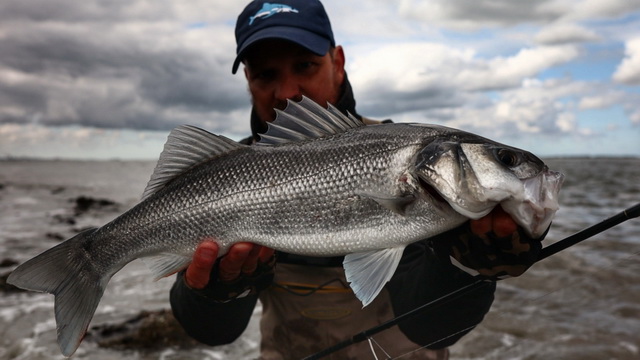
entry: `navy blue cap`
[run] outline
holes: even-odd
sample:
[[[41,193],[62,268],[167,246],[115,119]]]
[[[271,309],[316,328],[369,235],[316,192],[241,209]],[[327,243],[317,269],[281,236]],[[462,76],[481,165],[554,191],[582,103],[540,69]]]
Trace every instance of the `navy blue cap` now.
[[[263,1],[252,1],[239,16],[237,20],[235,32],[237,47],[236,51],[237,55],[232,68],[232,74],[236,73],[240,63],[243,59],[247,48],[258,41],[266,39],[284,39],[295,43],[320,56],[325,55],[331,46],[336,46],[328,16],[322,4],[317,0],[274,0],[278,3],[271,3]]]

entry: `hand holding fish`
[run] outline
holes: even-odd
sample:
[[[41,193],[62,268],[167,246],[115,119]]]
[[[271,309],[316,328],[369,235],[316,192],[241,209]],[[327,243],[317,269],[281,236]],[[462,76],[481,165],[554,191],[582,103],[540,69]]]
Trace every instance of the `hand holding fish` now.
[[[184,273],[184,282],[191,288],[202,293],[203,295],[218,301],[228,301],[257,287],[263,288],[269,285],[274,264],[273,257],[275,250],[243,241],[231,246],[227,254],[216,264],[219,248],[214,239],[207,238],[199,245],[194,253],[192,262]]]
[[[432,244],[439,255],[445,257],[450,257],[451,261],[457,266],[473,275],[479,275],[493,279],[499,279],[520,276],[536,261],[542,247],[541,241],[545,237],[546,233],[535,239],[526,234],[501,207],[496,207],[491,213],[477,220],[472,220],[467,224],[435,237]]]

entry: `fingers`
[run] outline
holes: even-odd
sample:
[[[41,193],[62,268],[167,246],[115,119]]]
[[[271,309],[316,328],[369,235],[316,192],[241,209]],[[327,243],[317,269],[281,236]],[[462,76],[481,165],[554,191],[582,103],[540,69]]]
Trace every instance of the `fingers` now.
[[[244,267],[250,268],[251,264],[244,264],[248,261],[251,262],[253,258],[255,263],[256,255],[253,255],[254,247],[251,243],[237,243],[230,248],[228,253],[220,260],[219,277],[222,282],[229,282],[237,279],[240,275]]]
[[[265,247],[261,247],[259,255],[259,262],[263,264],[267,263],[271,260],[275,253],[275,250],[270,248]]]
[[[213,241],[205,240],[196,248],[192,262],[186,270],[184,277],[186,284],[190,287],[196,289],[202,289],[209,283],[211,271],[216,261],[218,253],[218,245]]]
[[[219,280],[223,282],[232,282],[238,278],[241,274],[252,275],[260,264],[268,263],[274,255],[275,250],[250,243],[242,242],[232,245],[227,254],[220,260],[218,272]],[[192,262],[186,270],[184,277],[186,284],[190,287],[196,289],[202,289],[209,283],[212,269],[215,265],[217,258],[219,249],[217,243],[210,239],[205,239],[196,249],[194,253]]]
[[[468,226],[463,226],[446,233],[447,242],[439,239],[432,241],[432,245],[439,256],[450,257],[456,260],[452,264],[467,272],[471,269],[488,278],[496,280],[510,276],[514,277],[523,274],[532,264],[536,262],[542,245],[540,239],[530,239],[508,214],[499,206],[480,219],[470,221]],[[457,263],[463,265],[458,267]]]
[[[257,268],[259,263],[267,263],[271,258],[275,250],[249,243],[241,242],[233,245],[226,256],[222,258],[220,262],[219,273],[220,280],[224,282],[230,282],[236,280],[241,274],[250,275],[254,273]]]
[[[477,220],[471,220],[470,225],[472,233],[479,236],[486,234],[492,230],[493,218],[493,211],[487,215]]]
[[[484,235],[492,231],[497,237],[505,237],[512,234],[517,231],[517,225],[509,214],[508,214],[499,206],[498,206],[487,215],[477,220],[471,220],[470,224],[472,232],[477,236]]]
[[[505,237],[512,234],[517,231],[517,225],[510,215],[505,212],[499,205],[493,212],[492,225],[492,229],[494,233],[497,237]]]

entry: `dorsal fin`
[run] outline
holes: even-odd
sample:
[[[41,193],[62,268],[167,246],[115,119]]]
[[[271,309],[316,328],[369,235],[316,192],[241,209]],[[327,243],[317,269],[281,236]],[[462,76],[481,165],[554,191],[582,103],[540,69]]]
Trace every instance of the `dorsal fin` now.
[[[202,129],[188,125],[182,125],[171,131],[152,176],[142,196],[143,200],[161,189],[176,177],[190,169],[215,157],[245,146],[223,136],[216,135]]]
[[[268,123],[268,129],[266,133],[260,135],[261,139],[256,145],[273,145],[293,142],[324,137],[344,132],[350,129],[365,126],[362,122],[350,114],[347,117],[336,108],[330,104],[327,109],[324,108],[305,96],[300,102],[296,102],[289,100],[287,106],[284,110],[276,110],[277,117],[272,123]]]

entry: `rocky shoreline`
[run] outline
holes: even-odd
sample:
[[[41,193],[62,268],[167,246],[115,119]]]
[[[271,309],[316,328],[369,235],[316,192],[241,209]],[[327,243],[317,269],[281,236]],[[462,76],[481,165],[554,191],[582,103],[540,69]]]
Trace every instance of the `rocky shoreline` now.
[[[93,326],[88,330],[85,340],[96,343],[99,347],[126,350],[159,351],[168,347],[175,347],[183,349],[201,345],[187,335],[174,317],[170,309],[151,311],[142,310],[136,315],[123,321],[109,323]],[[97,198],[82,195],[68,200],[69,207],[62,213],[50,213],[51,222],[63,226],[65,230],[58,232],[49,232],[43,235],[50,240],[65,241],[68,233],[76,233],[87,229],[76,226],[88,217],[92,219],[118,214],[122,211],[123,206],[109,199]],[[10,257],[0,258],[0,293],[6,294],[15,293],[33,293],[6,283],[7,278],[13,269],[18,265],[19,261]],[[51,190],[53,194],[60,194],[64,189]],[[0,191],[6,187],[0,184]]]

